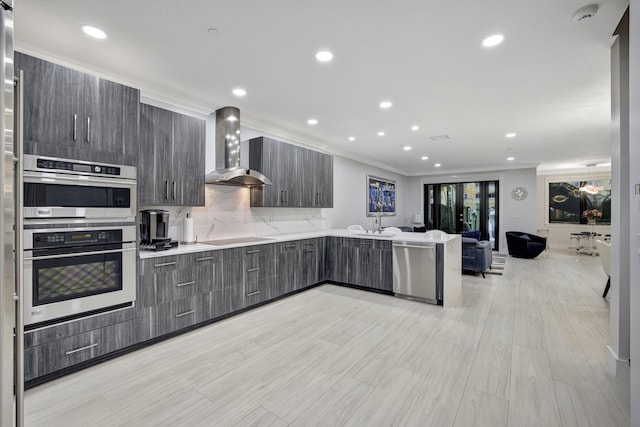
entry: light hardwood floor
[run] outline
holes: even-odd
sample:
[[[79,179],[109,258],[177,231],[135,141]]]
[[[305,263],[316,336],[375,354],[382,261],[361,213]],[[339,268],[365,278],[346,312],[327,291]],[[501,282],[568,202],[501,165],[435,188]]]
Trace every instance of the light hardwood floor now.
[[[608,303],[600,297],[606,279],[597,258],[553,250],[532,261],[508,257],[504,275],[463,276],[463,293],[453,308],[444,308],[331,285],[325,285],[34,388],[25,393],[27,426],[396,426],[629,426],[629,387],[605,373],[609,317]]]

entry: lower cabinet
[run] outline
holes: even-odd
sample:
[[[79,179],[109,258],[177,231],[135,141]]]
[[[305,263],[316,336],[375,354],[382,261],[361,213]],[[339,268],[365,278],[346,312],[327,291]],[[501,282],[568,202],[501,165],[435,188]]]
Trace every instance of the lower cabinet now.
[[[212,295],[219,296],[223,285],[222,270],[222,255],[219,250],[188,254],[151,258],[141,260],[138,284],[138,304],[140,311],[138,341],[145,341],[200,323],[218,315],[214,310],[215,306],[211,301]]]
[[[312,285],[323,281],[325,277],[325,238],[315,238],[295,241],[281,242],[276,245],[277,254],[276,275],[276,288],[277,294],[271,297],[276,297],[296,290],[305,288]]]
[[[25,339],[25,353],[24,358],[25,380],[29,381],[41,376],[52,373],[91,359],[135,344],[136,340],[137,319],[133,319],[86,332],[49,341],[29,347]]]
[[[392,251],[392,244],[390,240],[376,239],[363,239],[343,237],[327,237],[326,264],[326,280],[334,281],[389,292],[393,292]]]
[[[323,237],[236,248],[140,259],[136,306],[129,308],[31,331],[25,332],[25,379],[29,381],[106,354],[247,308],[323,281],[327,280],[392,292],[392,241],[377,239],[362,239],[339,237]]]

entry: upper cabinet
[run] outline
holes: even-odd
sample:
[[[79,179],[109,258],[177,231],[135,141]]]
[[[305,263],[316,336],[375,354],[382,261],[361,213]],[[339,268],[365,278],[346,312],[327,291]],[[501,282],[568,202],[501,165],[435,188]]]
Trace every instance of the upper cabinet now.
[[[259,137],[249,140],[249,167],[262,173],[273,182],[271,186],[255,187],[251,189],[251,207],[306,207],[333,208],[333,157],[322,153],[263,137]]]
[[[139,94],[138,90],[20,53],[16,52],[15,57],[16,70],[23,70],[24,110],[24,153],[91,161],[137,166],[137,154],[139,119]]]
[[[139,176],[139,205],[144,206],[163,205],[204,206],[205,146],[205,120],[181,114],[141,103],[140,111],[141,123],[140,127]]]

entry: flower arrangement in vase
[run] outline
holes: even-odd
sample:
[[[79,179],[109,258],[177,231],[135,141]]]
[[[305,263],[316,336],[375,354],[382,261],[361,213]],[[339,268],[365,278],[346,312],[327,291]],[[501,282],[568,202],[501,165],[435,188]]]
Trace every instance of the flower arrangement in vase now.
[[[598,217],[602,217],[602,212],[597,209],[593,209],[589,210],[585,210],[582,215],[587,218],[587,223],[590,225],[595,225],[596,223],[596,218]]]

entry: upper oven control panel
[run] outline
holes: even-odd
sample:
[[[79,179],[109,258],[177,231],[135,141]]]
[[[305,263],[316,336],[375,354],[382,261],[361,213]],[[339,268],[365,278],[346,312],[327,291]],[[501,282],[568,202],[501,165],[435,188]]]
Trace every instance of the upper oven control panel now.
[[[36,165],[38,169],[55,170],[59,171],[74,172],[88,173],[102,175],[112,175],[117,176],[121,175],[121,168],[114,166],[97,164],[83,163],[78,163],[69,161],[55,160],[44,158],[37,158]]]
[[[123,241],[122,230],[90,230],[33,233],[33,248],[40,248],[66,246],[72,246],[94,244],[119,243]]]
[[[116,179],[137,180],[137,170],[135,166],[101,163],[96,163],[80,160],[48,157],[44,156],[29,154],[23,154],[23,170],[33,176],[33,173],[51,173],[60,172],[69,175],[79,175],[101,177]]]

